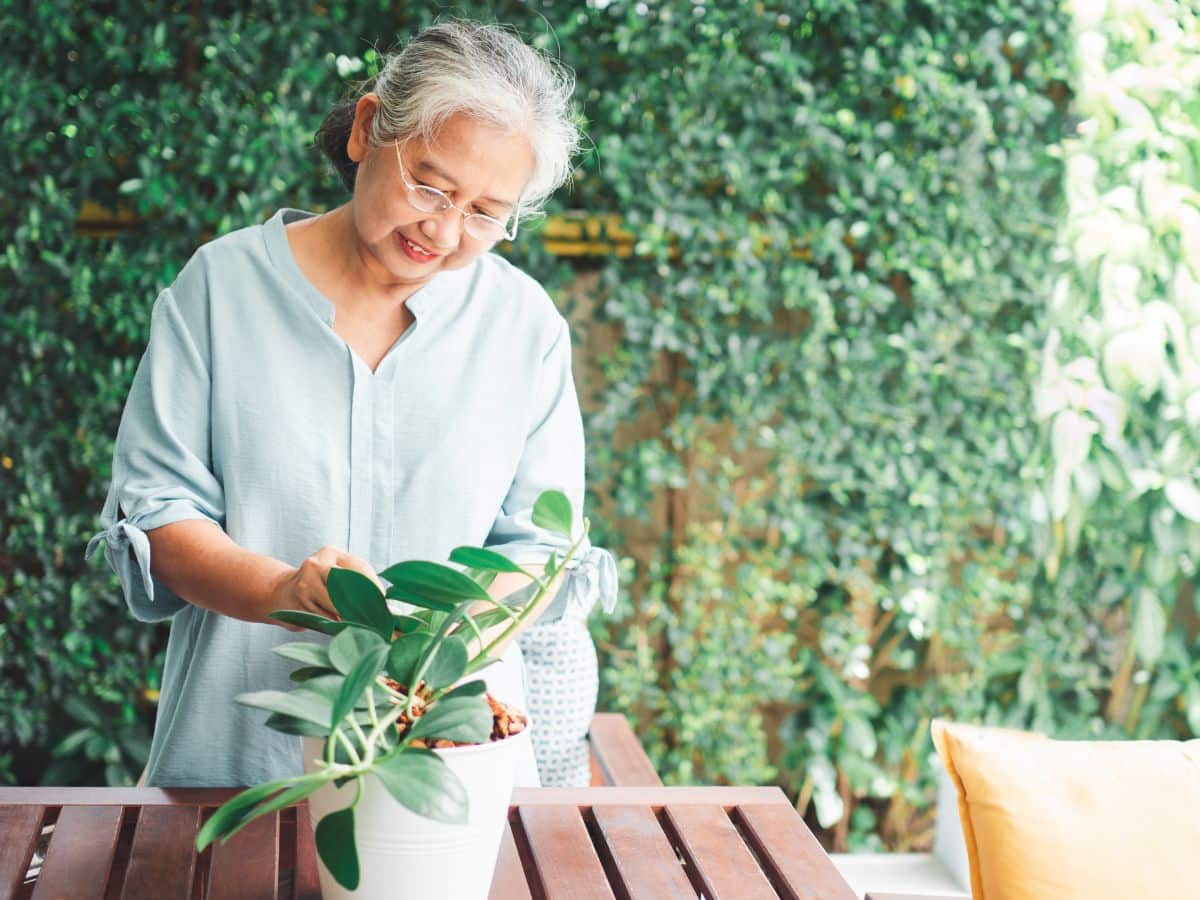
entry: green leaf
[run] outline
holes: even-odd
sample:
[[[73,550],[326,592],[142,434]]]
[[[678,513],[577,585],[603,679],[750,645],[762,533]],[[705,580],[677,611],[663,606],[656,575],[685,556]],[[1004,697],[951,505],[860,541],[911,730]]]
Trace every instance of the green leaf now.
[[[272,729],[285,734],[314,737],[324,737],[328,735],[329,729],[304,719],[282,713],[272,713],[267,719],[265,724]]]
[[[450,561],[462,565],[484,571],[518,573],[522,571],[521,567],[501,554],[487,549],[464,546],[453,550],[449,557]]]
[[[416,596],[411,594],[403,594],[395,588],[389,588],[386,596],[390,599],[398,599],[411,605],[437,612],[449,612],[455,610],[456,604],[452,602]]]
[[[410,634],[421,630],[427,627],[427,623],[414,616],[398,614],[392,614],[394,630],[401,632],[403,634]]]
[[[296,610],[280,610],[268,614],[267,618],[273,619],[287,624],[294,625],[330,635],[335,635],[339,633],[347,626],[346,622],[338,621],[314,614]]]
[[[1194,737],[1200,735],[1200,682],[1190,681],[1187,685],[1184,696],[1186,705],[1186,719]]]
[[[469,808],[467,792],[459,779],[433,751],[408,748],[400,748],[376,761],[372,772],[398,802],[419,815],[448,824],[463,824],[467,822]]]
[[[486,590],[490,588],[497,576],[497,572],[476,569],[468,567],[463,570],[465,574]]]
[[[347,675],[332,709],[331,718],[332,723],[338,723],[353,710],[363,693],[374,681],[381,671],[388,654],[388,645],[381,644],[362,657]]]
[[[486,600],[489,596],[485,589],[462,572],[444,565],[426,561],[414,560],[400,563],[386,569],[381,575],[391,583],[387,596],[417,605],[449,611],[463,600],[478,599]],[[433,603],[442,604],[436,607]]]
[[[321,860],[339,885],[348,890],[356,890],[360,879],[359,864],[354,837],[354,822],[353,807],[331,813],[322,818],[315,829],[315,843]]]
[[[427,712],[416,720],[409,735],[414,738],[445,739],[463,743],[482,743],[488,740],[492,731],[494,717],[490,706],[482,695],[470,696],[444,697],[431,706]]]
[[[273,652],[283,657],[314,667],[331,667],[328,648],[326,645],[300,642],[294,642],[277,646],[272,648]]]
[[[473,673],[482,669],[499,661],[499,657],[485,656],[478,656],[470,661],[466,674]]]
[[[310,666],[312,667],[302,667],[291,672],[289,677],[292,682],[303,683],[320,676],[333,674],[334,675],[338,674],[335,669],[324,667]]]
[[[1133,628],[1134,645],[1138,656],[1144,665],[1153,666],[1162,654],[1167,628],[1167,618],[1162,606],[1153,591],[1144,587],[1139,593],[1134,617]]]
[[[266,814],[285,808],[307,797],[333,779],[320,772],[305,776],[292,787],[282,792],[254,808],[243,823],[239,826],[239,830],[254,819]],[[225,836],[225,840],[232,836],[236,831]]]
[[[392,616],[381,591],[373,580],[355,570],[334,567],[329,570],[326,584],[331,600],[343,619],[370,628],[386,640],[390,639],[393,627]]]
[[[467,643],[455,635],[449,635],[437,647],[424,675],[424,680],[429,687],[435,690],[452,684],[460,679],[466,671],[469,656]]]
[[[395,680],[408,687],[413,687],[411,680],[420,659],[433,639],[429,635],[417,633],[403,636],[393,643],[389,651],[387,663],[387,674]]]
[[[66,756],[78,750],[94,733],[91,727],[87,727],[73,732],[56,745],[52,751],[52,756],[59,757]]]
[[[64,706],[71,718],[79,722],[101,729],[105,727],[104,719],[99,710],[86,702],[78,695],[68,695],[64,701]]]
[[[338,671],[344,674],[349,672],[363,656],[377,648],[386,646],[386,642],[375,632],[359,627],[350,627],[332,640],[329,646],[329,661]]]
[[[250,788],[236,795],[216,810],[197,834],[196,843],[197,850],[201,851],[216,839],[229,837],[243,825],[249,822],[251,810],[255,805],[279,791],[308,776],[299,776],[269,782]]]
[[[570,539],[572,530],[572,508],[569,500],[561,491],[550,490],[542,493],[535,503],[532,514],[532,521],[536,525]]]
[[[448,700],[460,697],[475,697],[485,694],[487,689],[485,680],[477,679],[459,685],[449,691],[440,698],[439,702],[444,702]]]
[[[503,622],[507,622],[512,620],[512,616],[502,610],[494,608],[470,617],[481,631]]]
[[[331,706],[326,698],[303,688],[299,688],[290,692],[270,690],[240,694],[235,699],[240,704],[300,718],[323,727],[328,731],[330,724],[330,714]]]
[[[1164,493],[1171,506],[1184,517],[1193,522],[1200,522],[1200,493],[1193,479],[1177,478],[1172,478],[1167,480]]]

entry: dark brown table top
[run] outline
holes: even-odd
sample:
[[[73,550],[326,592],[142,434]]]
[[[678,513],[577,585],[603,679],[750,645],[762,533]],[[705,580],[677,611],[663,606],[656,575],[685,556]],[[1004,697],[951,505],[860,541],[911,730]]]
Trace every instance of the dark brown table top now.
[[[813,900],[857,900],[780,789],[765,787],[593,787],[582,789],[516,789],[491,891],[492,900],[698,897],[750,900],[780,897]],[[237,792],[227,789],[0,788],[0,898],[198,898],[320,898],[316,859],[306,803],[258,820],[226,844],[195,854],[194,835],[214,808]]]

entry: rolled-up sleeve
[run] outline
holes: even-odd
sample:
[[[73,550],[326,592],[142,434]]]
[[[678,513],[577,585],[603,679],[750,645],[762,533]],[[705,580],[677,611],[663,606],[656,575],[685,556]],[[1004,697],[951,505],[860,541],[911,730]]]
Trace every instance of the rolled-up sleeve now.
[[[582,422],[571,366],[571,342],[567,322],[559,316],[559,329],[543,359],[527,439],[510,488],[485,544],[518,564],[542,564],[553,551],[562,556],[571,545],[567,539],[538,527],[532,521],[533,504],[544,490],[561,490],[570,500],[574,516],[573,534],[578,535],[582,529],[584,488],[584,444]],[[585,540],[569,565],[559,592],[540,620],[547,623],[561,618],[568,608],[586,613],[598,600],[605,612],[611,612],[616,602],[617,578],[615,561],[609,552]]]
[[[153,310],[149,342],[133,380],[117,434],[110,487],[101,516],[102,530],[89,541],[84,558],[90,559],[101,545],[122,586],[124,597],[133,615],[144,622],[168,619],[185,606],[186,602],[151,575],[148,531],[180,520],[203,519],[223,527],[225,515],[224,490],[211,468],[211,382],[208,347],[202,321],[188,321],[170,288],[160,293]]]

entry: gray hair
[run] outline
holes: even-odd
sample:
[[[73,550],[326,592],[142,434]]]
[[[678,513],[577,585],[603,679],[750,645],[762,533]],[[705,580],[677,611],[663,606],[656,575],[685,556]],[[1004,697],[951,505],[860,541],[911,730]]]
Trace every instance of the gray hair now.
[[[548,197],[571,177],[573,157],[580,143],[580,135],[569,104],[575,80],[571,69],[537,51],[501,26],[461,21],[439,23],[422,30],[398,54],[386,54],[378,75],[360,85],[356,95],[333,108],[315,135],[315,143],[329,159],[344,185],[352,192],[358,165],[345,153],[358,98],[372,90],[380,97],[380,109],[369,127],[369,141],[373,147],[383,147],[395,137],[431,140],[448,118],[460,113],[511,132],[519,132],[527,138],[535,156],[534,172],[519,202],[522,218],[537,212]]]

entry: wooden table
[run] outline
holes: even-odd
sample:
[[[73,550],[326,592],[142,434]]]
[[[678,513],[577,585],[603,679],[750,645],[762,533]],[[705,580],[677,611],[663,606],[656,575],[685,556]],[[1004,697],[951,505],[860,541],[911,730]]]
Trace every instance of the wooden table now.
[[[749,899],[782,897],[812,900],[855,900],[855,896],[779,788],[685,787],[593,787],[584,789],[519,789],[515,791],[491,893],[492,900],[697,897]],[[0,788],[0,898],[173,898],[320,898],[316,859],[306,804],[257,820],[224,846],[214,845],[198,856],[194,849],[194,835],[213,809],[236,792],[222,789]],[[28,878],[32,862],[38,874]]]

